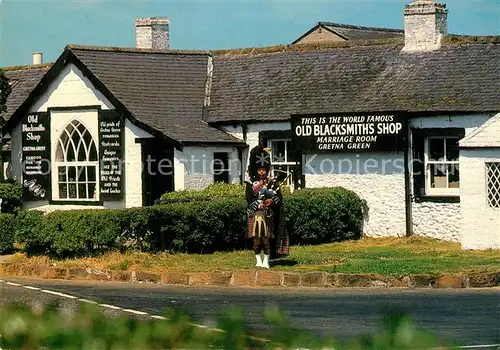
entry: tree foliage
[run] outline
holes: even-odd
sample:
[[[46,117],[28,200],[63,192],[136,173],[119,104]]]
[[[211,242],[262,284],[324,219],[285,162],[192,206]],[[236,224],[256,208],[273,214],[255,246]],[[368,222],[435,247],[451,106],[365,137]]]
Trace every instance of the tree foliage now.
[[[7,99],[11,92],[11,87],[10,87],[8,79],[4,73],[0,68],[0,113],[6,111],[6,103]]]

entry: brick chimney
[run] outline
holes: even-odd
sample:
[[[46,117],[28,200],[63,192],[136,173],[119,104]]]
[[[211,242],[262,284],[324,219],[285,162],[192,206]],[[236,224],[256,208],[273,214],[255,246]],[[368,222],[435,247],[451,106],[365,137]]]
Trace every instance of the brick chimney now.
[[[169,49],[169,21],[167,17],[149,17],[147,18],[138,18],[135,20],[136,38],[136,47],[139,48],[162,49]]]
[[[447,34],[447,15],[448,11],[445,5],[429,0],[416,0],[406,5],[404,11],[404,19],[405,45],[402,51],[411,52],[433,51],[440,48],[442,36]]]

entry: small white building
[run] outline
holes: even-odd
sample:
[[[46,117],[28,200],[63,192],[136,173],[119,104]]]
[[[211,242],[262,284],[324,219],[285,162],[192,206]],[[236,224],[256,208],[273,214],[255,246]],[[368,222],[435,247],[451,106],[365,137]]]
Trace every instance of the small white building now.
[[[387,39],[355,40],[366,35],[367,28],[349,28],[349,40],[255,49],[200,52],[175,51],[168,48],[168,20],[160,18],[137,19],[137,48],[68,46],[55,63],[7,70],[14,90],[9,100],[4,133],[11,146],[8,174],[25,184],[25,207],[44,210],[92,208],[127,208],[153,204],[163,193],[188,188],[202,188],[216,181],[238,183],[244,182],[248,151],[258,144],[271,147],[274,167],[293,174],[291,183],[295,188],[341,186],[352,190],[367,201],[370,211],[365,224],[365,235],[376,237],[418,235],[461,243],[464,249],[500,249],[500,38],[447,35],[447,10],[444,5],[430,1],[413,1],[404,8],[404,36],[398,31]]]

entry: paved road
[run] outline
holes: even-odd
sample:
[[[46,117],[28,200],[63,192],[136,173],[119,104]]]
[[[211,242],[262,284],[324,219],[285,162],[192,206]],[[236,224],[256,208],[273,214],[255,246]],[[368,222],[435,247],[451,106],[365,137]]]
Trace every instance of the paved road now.
[[[264,306],[277,306],[288,313],[295,326],[308,329],[319,335],[326,334],[333,335],[343,340],[365,333],[371,333],[376,331],[385,309],[395,307],[406,310],[420,328],[431,331],[440,337],[457,340],[464,345],[495,344],[500,343],[500,290],[441,290],[341,289],[256,289],[180,287],[143,284],[96,283],[92,282],[27,280],[8,279],[11,281],[52,290],[99,302],[142,311],[155,315],[162,315],[165,308],[180,307],[188,311],[196,322],[214,327],[216,318],[232,306],[241,307],[245,312],[245,319],[250,327],[264,336],[268,330],[263,317]],[[38,300],[43,293],[4,285],[0,291],[0,303],[15,299]]]

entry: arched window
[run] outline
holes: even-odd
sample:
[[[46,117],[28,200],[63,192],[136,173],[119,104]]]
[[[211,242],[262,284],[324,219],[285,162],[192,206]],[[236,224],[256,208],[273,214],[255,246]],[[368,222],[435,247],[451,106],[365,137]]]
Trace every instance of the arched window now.
[[[79,121],[73,120],[65,127],[58,140],[56,151],[56,163],[58,175],[58,192],[60,200],[97,200],[97,183],[98,161],[98,155],[95,141],[87,128]]]

